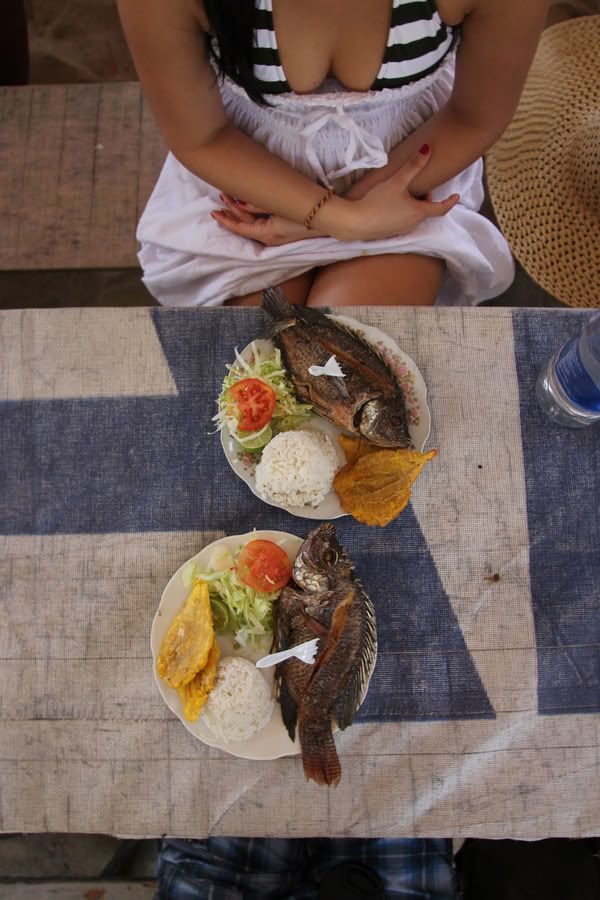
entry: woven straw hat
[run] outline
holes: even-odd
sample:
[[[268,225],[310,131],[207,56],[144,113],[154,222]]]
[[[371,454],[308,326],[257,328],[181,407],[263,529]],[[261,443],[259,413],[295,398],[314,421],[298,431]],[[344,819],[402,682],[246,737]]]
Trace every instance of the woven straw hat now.
[[[487,156],[487,175],[489,191],[498,222],[515,255],[532,278],[551,294],[572,307],[600,307],[600,14],[567,21],[554,26],[544,32],[513,122]]]

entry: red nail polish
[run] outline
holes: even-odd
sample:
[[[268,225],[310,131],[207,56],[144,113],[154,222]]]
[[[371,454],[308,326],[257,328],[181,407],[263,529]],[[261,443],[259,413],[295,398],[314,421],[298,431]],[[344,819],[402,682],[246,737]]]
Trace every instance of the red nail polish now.
[[[429,154],[431,149],[429,145],[426,143],[420,147],[419,152],[421,154],[425,156]]]

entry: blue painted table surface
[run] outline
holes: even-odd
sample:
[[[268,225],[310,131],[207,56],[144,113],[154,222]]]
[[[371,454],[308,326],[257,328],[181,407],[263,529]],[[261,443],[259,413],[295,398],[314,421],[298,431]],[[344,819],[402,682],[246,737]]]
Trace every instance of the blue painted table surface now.
[[[218,536],[271,528],[304,536],[316,524],[263,504],[228,467],[212,422],[220,382],[234,350],[259,335],[267,319],[257,310],[44,310],[0,312],[0,567],[2,699],[0,829],[14,831],[97,831],[137,835],[276,834],[549,836],[600,833],[600,651],[600,428],[562,430],[545,421],[534,400],[534,379],[545,360],[580,327],[588,313],[558,310],[364,309],[343,311],[386,332],[416,361],[427,383],[433,426],[428,444],[440,452],[416,482],[410,506],[385,529],[363,526],[348,517],[335,521],[339,537],[353,558],[378,614],[379,656],[368,694],[353,726],[337,738],[344,775],[338,789],[326,790],[304,782],[298,758],[247,763],[195,741],[164,705],[153,682],[148,633],[163,587],[180,564]]]

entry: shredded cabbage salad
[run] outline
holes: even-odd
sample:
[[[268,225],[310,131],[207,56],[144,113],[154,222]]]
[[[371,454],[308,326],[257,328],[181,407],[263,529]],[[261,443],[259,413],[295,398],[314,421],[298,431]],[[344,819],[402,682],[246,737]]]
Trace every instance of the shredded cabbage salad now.
[[[235,347],[236,362],[227,365],[228,373],[225,377],[218,400],[218,412],[213,418],[219,431],[226,424],[230,433],[242,448],[249,451],[260,451],[276,433],[301,428],[308,420],[312,414],[312,406],[298,401],[295,397],[292,384],[282,363],[280,350],[276,348],[270,349],[268,353],[261,351],[257,343],[252,342],[248,359],[244,359]],[[272,388],[276,397],[276,403],[272,418],[264,427],[256,431],[240,433],[237,430],[237,420],[231,411],[231,404],[227,396],[228,389],[237,382],[247,378],[256,378],[264,382]]]
[[[238,577],[236,567],[240,546],[234,557],[230,556],[231,566],[220,571],[214,571],[208,566],[204,572],[194,563],[190,563],[184,569],[181,576],[185,587],[190,589],[196,580],[207,582],[215,629],[218,634],[231,634],[239,646],[256,648],[270,639],[273,631],[273,603],[281,591],[265,593],[245,585]]]

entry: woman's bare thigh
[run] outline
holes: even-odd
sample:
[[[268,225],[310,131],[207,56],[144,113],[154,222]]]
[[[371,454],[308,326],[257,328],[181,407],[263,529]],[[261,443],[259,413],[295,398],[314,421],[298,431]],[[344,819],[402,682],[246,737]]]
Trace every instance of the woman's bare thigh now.
[[[387,254],[374,256],[359,257],[311,270],[280,283],[292,304],[319,306],[388,305],[432,305],[437,297],[445,267],[443,260],[433,257],[415,254]],[[261,306],[261,292],[254,293],[227,300],[225,306]]]
[[[315,270],[313,269],[291,279],[286,280],[280,284],[291,303],[299,305],[305,305],[307,297],[311,288],[314,276]],[[224,305],[231,306],[261,306],[262,296],[261,292],[255,292],[250,294],[234,298],[227,300]]]
[[[401,305],[418,306],[433,305],[438,294],[446,264],[439,258],[417,254],[390,254],[388,255],[364,256],[338,262],[317,269],[306,302],[307,306]]]

